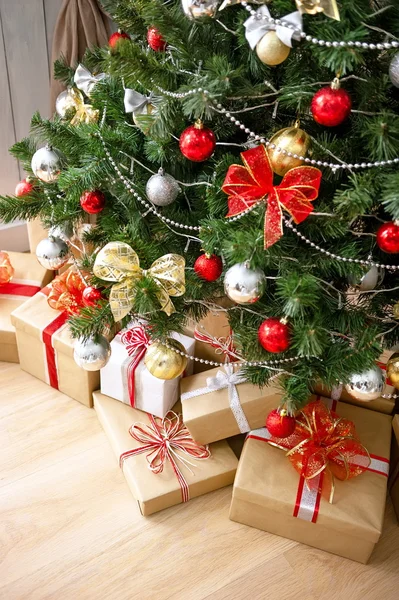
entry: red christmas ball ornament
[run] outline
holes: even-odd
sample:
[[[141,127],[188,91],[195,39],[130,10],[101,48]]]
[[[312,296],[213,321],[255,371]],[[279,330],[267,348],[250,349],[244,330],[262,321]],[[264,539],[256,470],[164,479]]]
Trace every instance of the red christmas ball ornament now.
[[[399,253],[399,223],[397,224],[393,222],[389,222],[384,224],[378,229],[376,238],[377,244],[381,250],[387,253],[394,254]]]
[[[33,191],[34,187],[29,177],[25,179],[24,179],[18,183],[15,189],[15,196],[17,197],[21,197],[25,196],[29,194]]]
[[[258,330],[258,339],[263,348],[269,352],[274,353],[278,353],[286,351],[290,345],[290,329],[284,319],[272,318],[267,318],[260,326]]]
[[[196,260],[194,264],[194,270],[197,275],[201,278],[205,280],[210,282],[215,281],[219,278],[223,270],[223,265],[222,260],[220,257],[213,254],[211,255],[205,253],[199,256]]]
[[[319,124],[329,127],[333,127],[339,125],[348,118],[352,107],[352,101],[350,96],[346,90],[340,87],[340,83],[337,77],[331,85],[320,89],[314,96],[311,103],[311,110],[314,120]]]
[[[97,288],[90,286],[84,288],[82,295],[83,302],[86,307],[96,307],[98,303],[102,298],[102,296],[101,292]]]
[[[266,421],[266,427],[272,436],[280,438],[284,438],[288,437],[294,433],[296,425],[296,421],[295,417],[289,416],[283,408],[283,410],[275,409],[268,414]]]
[[[199,119],[195,124],[189,127],[182,132],[179,142],[181,152],[186,158],[194,162],[202,162],[208,159],[214,152],[216,144],[216,139],[212,130],[204,126],[202,122]]]
[[[131,39],[129,35],[126,33],[120,30],[116,31],[118,32],[113,33],[110,37],[108,42],[110,47],[113,49],[115,48],[121,39]]]
[[[91,214],[95,214],[99,213],[104,209],[105,203],[105,197],[103,193],[97,189],[93,191],[87,191],[83,193],[80,199],[80,203],[82,208],[86,213]]]
[[[167,43],[159,31],[154,27],[149,27],[147,34],[147,41],[151,49],[157,52],[164,52],[167,46]]]

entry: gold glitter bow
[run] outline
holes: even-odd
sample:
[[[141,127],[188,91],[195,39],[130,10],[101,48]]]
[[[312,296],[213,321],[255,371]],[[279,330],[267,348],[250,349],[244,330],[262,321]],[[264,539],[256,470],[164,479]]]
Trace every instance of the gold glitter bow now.
[[[336,0],[295,0],[298,10],[302,13],[313,15],[324,12],[325,15],[329,17],[339,21],[340,17],[338,8]]]
[[[99,110],[93,108],[92,105],[85,104],[83,95],[78,89],[74,88],[70,88],[68,91],[68,108],[75,111],[75,113],[70,121],[71,125],[75,126],[83,123],[87,124],[96,123],[99,118]]]
[[[185,260],[182,256],[175,254],[167,254],[156,260],[147,271],[139,266],[139,259],[136,253],[128,244],[121,242],[109,242],[97,255],[93,270],[94,274],[102,280],[115,282],[110,293],[110,305],[115,321],[119,321],[131,311],[137,291],[136,286],[137,282],[145,276],[149,276],[154,280],[158,287],[157,295],[162,309],[169,317],[176,310],[169,296],[176,297],[185,294]]]

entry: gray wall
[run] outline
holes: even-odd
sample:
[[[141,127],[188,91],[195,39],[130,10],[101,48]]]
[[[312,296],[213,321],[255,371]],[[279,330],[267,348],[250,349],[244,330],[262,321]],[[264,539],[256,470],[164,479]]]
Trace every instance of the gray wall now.
[[[8,147],[28,134],[31,116],[38,109],[43,116],[49,116],[49,79],[51,55],[51,47],[54,28],[58,13],[62,4],[62,0],[0,0],[0,194],[13,193],[16,183],[23,177],[16,162],[8,153]]]

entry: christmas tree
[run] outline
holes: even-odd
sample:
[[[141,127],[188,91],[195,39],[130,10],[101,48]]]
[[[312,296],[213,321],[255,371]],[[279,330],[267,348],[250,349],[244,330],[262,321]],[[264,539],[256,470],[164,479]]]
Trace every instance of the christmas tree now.
[[[89,251],[75,261],[88,286],[86,306],[69,319],[74,336],[94,340],[117,325],[124,328],[137,315],[147,319],[153,339],[165,342],[172,331],[182,331],[189,318],[199,320],[225,293],[233,301],[227,311],[235,346],[244,372],[254,384],[264,385],[278,374],[283,391],[282,402],[291,413],[307,403],[312,385],[319,379],[328,386],[365,382],[364,395],[381,390],[380,373],[373,367],[382,349],[398,342],[399,198],[399,50],[399,8],[394,0],[343,0],[251,2],[206,0],[103,0],[103,4],[123,30],[113,35],[107,47],[88,50],[81,65],[69,69],[60,58],[54,71],[70,88],[57,99],[57,113],[50,121],[34,114],[31,135],[11,149],[30,176],[14,197],[0,198],[0,218],[4,221],[40,217],[52,236],[38,252],[42,263],[51,254],[54,268],[64,263],[71,248],[72,228],[77,232],[88,214],[97,214],[96,226],[86,227],[81,235]]]

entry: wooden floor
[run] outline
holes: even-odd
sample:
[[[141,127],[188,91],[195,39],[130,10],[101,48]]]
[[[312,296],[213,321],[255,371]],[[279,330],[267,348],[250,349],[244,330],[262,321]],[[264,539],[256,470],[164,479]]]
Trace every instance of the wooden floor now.
[[[88,409],[21,371],[17,365],[0,363],[0,600],[54,599],[59,600],[242,600],[395,600],[399,598],[399,530],[389,501],[387,509],[383,536],[368,567],[229,521],[228,516],[231,488],[220,490],[146,518],[140,515],[93,410]]]

